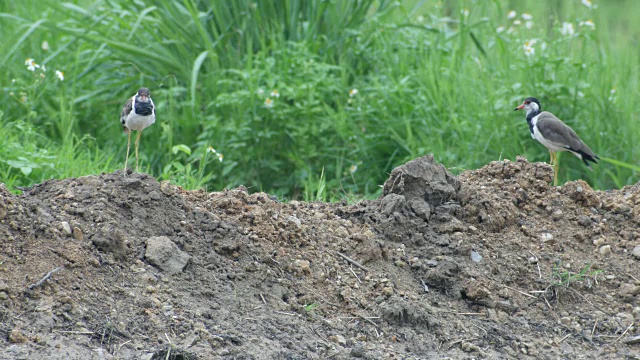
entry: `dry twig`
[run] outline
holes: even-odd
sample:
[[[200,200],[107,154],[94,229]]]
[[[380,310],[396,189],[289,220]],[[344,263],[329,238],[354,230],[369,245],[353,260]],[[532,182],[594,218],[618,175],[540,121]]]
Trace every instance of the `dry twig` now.
[[[369,270],[358,262],[339,252],[334,252],[348,262],[356,266],[362,270],[366,272],[369,272]]]
[[[519,290],[514,288],[512,288],[506,285],[502,285],[508,289],[515,291],[519,293],[528,297],[534,298],[538,298],[537,297],[532,295]]]
[[[41,280],[34,284],[28,286],[28,289],[31,290],[36,287],[43,285],[53,274],[63,269],[63,267],[58,267],[48,272]]]
[[[616,343],[617,342],[626,334],[629,329],[633,326],[634,322],[632,322],[621,335],[612,342],[612,343]]]

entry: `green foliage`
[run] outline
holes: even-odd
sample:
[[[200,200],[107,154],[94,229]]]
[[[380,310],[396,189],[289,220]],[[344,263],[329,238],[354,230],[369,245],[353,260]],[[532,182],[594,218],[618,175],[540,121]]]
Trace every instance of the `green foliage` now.
[[[0,2],[0,55],[3,121],[0,127],[0,182],[25,186],[47,178],[84,175],[123,168],[127,141],[118,121],[121,104],[141,86],[150,87],[157,107],[157,124],[144,131],[140,147],[140,165],[151,174],[189,188],[220,189],[244,184],[253,191],[265,191],[287,198],[330,200],[375,197],[390,170],[410,159],[430,153],[447,166],[459,170],[479,167],[490,161],[524,154],[532,161],[548,161],[548,151],[529,136],[523,114],[510,111],[526,96],[538,96],[543,106],[567,122],[603,160],[590,174],[574,156],[563,156],[559,173],[563,180],[583,178],[598,188],[619,187],[637,181],[639,150],[634,144],[640,133],[635,117],[635,95],[640,91],[636,54],[628,44],[630,33],[621,23],[638,24],[621,1],[588,8],[579,2],[525,1],[515,3],[516,18],[509,18],[506,2],[346,1],[298,0],[254,1],[159,0],[152,2],[112,0],[45,1]],[[40,67],[28,71],[25,58],[33,58]],[[55,70],[64,71],[64,81],[55,76]]]
[[[551,285],[557,287],[568,287],[574,283],[586,283],[590,286],[592,278],[597,284],[597,276],[603,272],[603,270],[591,270],[591,264],[588,264],[583,267],[579,273],[574,273],[570,271],[563,271],[559,268],[559,264],[555,264],[553,269],[552,276],[552,280]]]

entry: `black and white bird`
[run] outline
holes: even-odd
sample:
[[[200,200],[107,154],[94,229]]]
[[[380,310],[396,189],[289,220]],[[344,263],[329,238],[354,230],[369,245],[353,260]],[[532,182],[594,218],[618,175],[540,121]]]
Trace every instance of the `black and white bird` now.
[[[551,164],[554,168],[554,185],[557,185],[557,175],[558,169],[557,152],[569,151],[584,162],[591,171],[590,162],[596,163],[599,158],[578,136],[575,131],[551,113],[546,111],[542,111],[540,103],[535,97],[529,97],[524,100],[522,104],[515,108],[514,111],[524,109],[526,112],[526,118],[532,138],[537,140],[550,150]]]
[[[143,87],[125,103],[121,113],[120,119],[124,132],[128,134],[127,153],[125,163],[124,175],[126,176],[127,172],[127,166],[130,147],[131,133],[133,129],[138,131],[135,143],[136,169],[138,173],[138,151],[140,138],[143,130],[153,124],[155,120],[156,113],[154,104],[151,98],[149,89]]]

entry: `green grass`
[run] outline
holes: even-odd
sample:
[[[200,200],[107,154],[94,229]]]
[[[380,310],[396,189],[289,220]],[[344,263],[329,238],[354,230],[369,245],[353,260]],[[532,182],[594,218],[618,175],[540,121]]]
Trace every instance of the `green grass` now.
[[[8,185],[29,185],[46,179],[93,174],[123,168],[127,141],[117,121],[122,104],[141,85],[151,88],[158,115],[156,124],[143,132],[140,152],[142,169],[161,179],[168,179],[184,187],[218,190],[243,184],[253,191],[266,191],[287,199],[330,200],[375,197],[391,169],[428,152],[454,172],[478,168],[491,161],[525,155],[530,161],[549,161],[546,149],[529,136],[523,113],[511,111],[527,96],[537,96],[544,106],[571,126],[603,160],[591,173],[572,155],[561,156],[560,181],[582,178],[598,189],[618,188],[637,181],[640,131],[636,102],[639,93],[637,37],[640,13],[636,1],[598,2],[593,10],[576,1],[450,1],[322,1],[318,0],[234,1],[159,0],[148,6],[141,2],[106,0],[0,2],[0,58],[2,91],[0,138],[0,180]],[[523,44],[534,39],[535,56],[526,56]],[[48,68],[27,71],[26,57]],[[561,33],[564,21],[573,24],[574,35]],[[522,12],[532,15],[534,26],[527,28]],[[65,72],[64,82],[54,76],[56,68]],[[578,24],[592,19],[596,30]],[[517,11],[516,19],[507,19],[510,9]]]
[[[592,279],[597,285],[597,276],[603,272],[603,270],[591,270],[591,264],[588,264],[583,267],[579,273],[574,273],[570,271],[562,271],[559,267],[560,264],[556,264],[553,269],[552,274],[551,286],[558,287],[556,288],[564,287],[568,288],[571,284],[576,283],[586,283],[590,288]]]

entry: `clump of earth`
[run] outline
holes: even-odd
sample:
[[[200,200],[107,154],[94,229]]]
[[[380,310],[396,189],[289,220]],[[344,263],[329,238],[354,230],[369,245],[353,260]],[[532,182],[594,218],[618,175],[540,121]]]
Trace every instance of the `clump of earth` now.
[[[455,176],[428,155],[404,164],[392,171],[380,199],[355,203],[281,202],[265,193],[249,193],[243,188],[214,192],[188,191],[145,175],[115,173],[44,182],[16,195],[0,186],[0,359],[350,359],[505,358],[640,359],[640,184],[610,191],[594,191],[583,180],[552,187],[552,167],[521,158],[491,163],[482,168]]]

